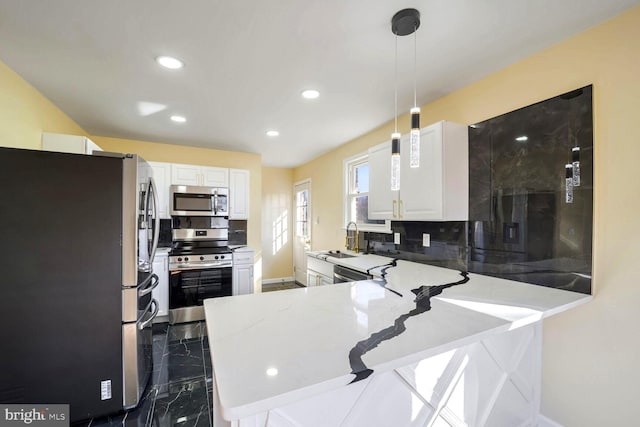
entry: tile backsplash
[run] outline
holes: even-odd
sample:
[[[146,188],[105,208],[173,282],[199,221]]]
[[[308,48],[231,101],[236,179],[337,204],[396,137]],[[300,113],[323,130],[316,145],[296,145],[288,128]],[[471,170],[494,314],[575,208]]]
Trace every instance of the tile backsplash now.
[[[461,270],[467,270],[467,222],[391,222],[392,233],[400,233],[400,244],[394,244],[394,234],[368,233],[363,233],[360,243],[362,250],[367,249],[367,252],[390,257]],[[429,247],[423,247],[423,237],[424,233],[429,234]]]
[[[513,280],[591,294],[593,199],[593,142],[592,87],[588,86],[474,125],[469,128],[469,222],[392,222],[393,233],[400,233],[400,244],[394,244],[393,234],[361,233],[360,247],[371,253],[505,278]],[[579,167],[579,180],[570,177],[568,186],[565,167],[568,163]],[[431,238],[429,247],[422,246],[425,232]],[[572,154],[579,151],[578,165]]]

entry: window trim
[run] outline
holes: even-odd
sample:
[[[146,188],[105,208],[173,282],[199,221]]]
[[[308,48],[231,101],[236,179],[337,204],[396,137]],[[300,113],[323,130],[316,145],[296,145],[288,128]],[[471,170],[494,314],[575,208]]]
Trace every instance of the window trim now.
[[[350,220],[348,207],[350,198],[349,188],[350,184],[350,173],[353,167],[362,163],[368,163],[368,151],[366,152],[360,153],[344,159],[343,162],[343,186],[342,190],[343,196],[343,204],[342,208],[343,212],[343,229],[346,229],[346,226]],[[356,223],[359,231],[375,232],[380,233],[392,233],[390,220],[385,220],[385,224],[374,224]],[[371,192],[371,188],[369,188],[369,195]]]

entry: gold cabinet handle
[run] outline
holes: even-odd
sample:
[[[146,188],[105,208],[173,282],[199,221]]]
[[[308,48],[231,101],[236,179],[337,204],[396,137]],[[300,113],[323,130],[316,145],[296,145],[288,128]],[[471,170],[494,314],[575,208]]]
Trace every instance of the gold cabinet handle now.
[[[401,220],[403,217],[403,202],[401,199],[399,202],[398,216]]]
[[[397,200],[393,200],[392,210],[392,214],[393,218],[394,218],[398,217],[396,215],[396,210]]]

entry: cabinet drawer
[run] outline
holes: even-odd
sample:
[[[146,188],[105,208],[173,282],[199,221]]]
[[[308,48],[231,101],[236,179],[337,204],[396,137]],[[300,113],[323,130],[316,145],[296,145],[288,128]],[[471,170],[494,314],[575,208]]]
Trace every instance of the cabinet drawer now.
[[[333,264],[316,258],[308,255],[307,260],[307,269],[312,270],[330,278],[334,277],[333,276]]]
[[[253,261],[253,252],[239,252],[233,254],[233,260],[234,264],[251,264]]]

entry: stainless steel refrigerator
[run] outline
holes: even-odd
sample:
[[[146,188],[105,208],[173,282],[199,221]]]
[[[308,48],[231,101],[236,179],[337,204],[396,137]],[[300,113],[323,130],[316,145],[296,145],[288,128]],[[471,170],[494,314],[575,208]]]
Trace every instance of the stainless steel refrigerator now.
[[[159,307],[150,294],[159,281],[151,269],[157,243],[159,221],[154,220],[157,198],[150,167],[142,158],[132,155],[93,156],[6,148],[0,148],[0,341],[0,403],[69,404],[71,422],[118,412],[137,405],[152,371],[152,338],[151,323]]]

